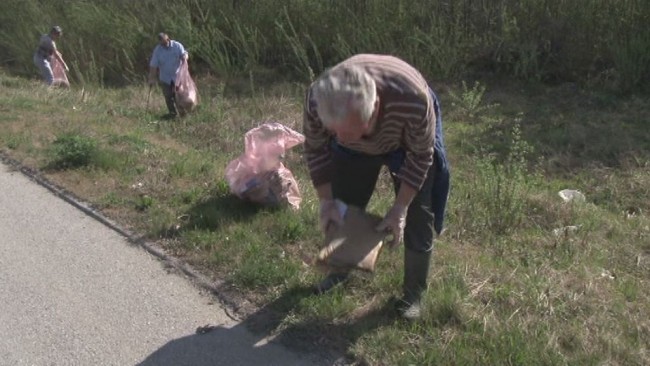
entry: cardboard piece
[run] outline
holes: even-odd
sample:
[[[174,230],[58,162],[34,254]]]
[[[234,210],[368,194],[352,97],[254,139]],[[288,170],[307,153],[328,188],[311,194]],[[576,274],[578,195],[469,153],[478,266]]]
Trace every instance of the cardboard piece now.
[[[345,210],[344,225],[332,225],[326,234],[323,247],[314,261],[315,265],[328,270],[347,270],[356,269],[369,272],[374,272],[376,261],[381,250],[386,233],[378,232],[374,229],[381,221],[380,217],[367,213],[358,207],[348,206]]]

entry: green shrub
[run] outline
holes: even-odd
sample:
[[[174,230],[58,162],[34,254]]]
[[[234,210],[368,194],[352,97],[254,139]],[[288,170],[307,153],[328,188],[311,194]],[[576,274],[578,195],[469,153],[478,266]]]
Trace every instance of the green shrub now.
[[[92,138],[77,134],[64,134],[56,138],[53,143],[52,150],[53,155],[52,160],[52,166],[59,169],[75,168],[84,166],[91,165],[93,159],[96,155],[98,151],[97,146],[97,142]]]

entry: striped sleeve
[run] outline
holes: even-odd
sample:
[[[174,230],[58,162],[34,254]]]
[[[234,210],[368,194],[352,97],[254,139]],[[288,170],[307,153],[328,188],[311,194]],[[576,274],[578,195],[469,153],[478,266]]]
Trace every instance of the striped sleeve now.
[[[307,92],[305,98],[303,116],[303,133],[306,137],[304,145],[305,157],[312,182],[316,187],[329,182],[331,180],[332,172],[331,155],[328,144],[331,138],[331,134],[326,130],[317,115],[315,102],[311,96],[311,92],[312,88],[310,87]]]
[[[435,126],[435,116],[433,113],[433,109],[426,99],[417,99],[413,98],[414,100],[387,102],[384,117],[387,126],[401,124],[403,128],[402,140],[401,144],[406,152],[405,162],[402,165],[398,173],[398,178],[403,182],[419,190],[425,179],[429,168],[433,162],[433,146]]]

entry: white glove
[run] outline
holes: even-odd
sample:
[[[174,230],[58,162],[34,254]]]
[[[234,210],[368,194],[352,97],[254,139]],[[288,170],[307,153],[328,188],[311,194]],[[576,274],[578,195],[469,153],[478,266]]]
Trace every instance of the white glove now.
[[[381,223],[376,228],[377,231],[386,231],[392,233],[392,240],[388,244],[390,248],[395,248],[402,242],[408,207],[401,204],[395,203],[387,213]]]
[[[331,224],[342,225],[343,223],[343,217],[340,209],[335,200],[327,199],[320,201],[320,208],[319,212],[320,224],[320,228],[325,234]]]

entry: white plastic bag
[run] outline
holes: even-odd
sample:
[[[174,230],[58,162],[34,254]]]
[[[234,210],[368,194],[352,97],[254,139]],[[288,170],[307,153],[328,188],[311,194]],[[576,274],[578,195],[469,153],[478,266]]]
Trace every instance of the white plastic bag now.
[[[176,101],[181,113],[187,113],[192,111],[198,103],[198,94],[196,86],[189,72],[189,69],[187,61],[183,61],[176,74],[176,81],[175,85],[176,91]]]
[[[558,192],[558,195],[562,198],[564,202],[585,202],[586,198],[584,194],[578,190],[569,189],[565,189]]]
[[[294,209],[299,209],[301,198],[298,185],[290,170],[285,167],[280,160],[285,151],[303,142],[303,135],[279,123],[270,122],[248,131],[245,136],[245,152],[228,164],[225,170],[225,176],[232,193],[245,200],[267,205],[279,205],[287,203]]]

